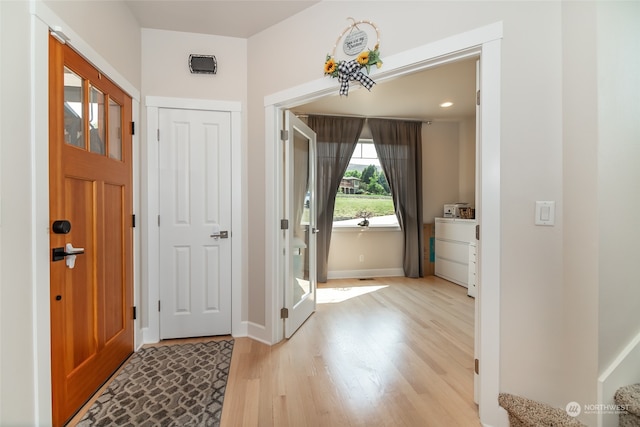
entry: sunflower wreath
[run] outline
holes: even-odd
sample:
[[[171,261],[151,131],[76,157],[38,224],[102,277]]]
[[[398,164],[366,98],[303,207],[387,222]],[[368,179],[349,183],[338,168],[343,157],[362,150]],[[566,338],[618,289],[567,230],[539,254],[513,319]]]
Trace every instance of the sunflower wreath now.
[[[356,22],[353,18],[349,18],[354,22],[341,32],[334,46],[331,54],[327,54],[324,65],[324,74],[333,78],[337,78],[341,85],[339,90],[340,95],[348,95],[349,81],[357,81],[370,91],[375,83],[368,75],[373,65],[377,68],[381,67],[383,63],[380,58],[379,47],[380,41],[379,30],[373,22],[362,20]],[[345,36],[349,32],[348,37],[353,35],[354,28],[360,32],[356,35],[360,39],[353,43],[356,47],[362,42],[367,40],[366,34],[357,27],[362,24],[370,25],[375,30],[377,39],[376,43],[373,49],[369,50],[362,50],[355,59],[347,60],[336,60],[335,55],[336,48],[338,44]],[[367,75],[363,73],[363,69],[366,70]]]

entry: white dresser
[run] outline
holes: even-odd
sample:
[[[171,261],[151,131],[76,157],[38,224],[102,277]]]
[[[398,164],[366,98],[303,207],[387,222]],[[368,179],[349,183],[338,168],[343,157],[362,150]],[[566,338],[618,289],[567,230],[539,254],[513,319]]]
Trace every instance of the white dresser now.
[[[465,287],[470,288],[468,294],[475,297],[476,262],[475,258],[476,248],[475,232],[476,220],[453,218],[435,218],[435,275]]]

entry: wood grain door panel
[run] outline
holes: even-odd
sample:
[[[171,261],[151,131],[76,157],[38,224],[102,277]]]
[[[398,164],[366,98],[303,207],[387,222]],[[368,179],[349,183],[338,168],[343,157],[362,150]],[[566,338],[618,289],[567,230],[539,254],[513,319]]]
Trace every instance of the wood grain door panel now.
[[[64,260],[51,261],[51,338],[53,426],[63,425],[97,390],[133,351],[133,321],[132,314],[133,292],[132,187],[131,118],[131,98],[66,45],[62,45],[50,38],[50,140],[49,144],[50,216],[51,222],[64,219],[72,223],[69,234],[50,234],[51,251],[70,243],[77,248],[84,248],[84,253],[76,256],[74,268],[70,268]],[[98,101],[88,98],[92,94],[101,93]]]
[[[103,268],[104,283],[118,284],[120,286],[103,287],[100,300],[105,304],[102,308],[109,315],[103,319],[104,337],[107,341],[114,339],[125,329],[127,313],[128,311],[123,298],[127,290],[123,288],[126,284],[123,254],[125,248],[124,231],[126,227],[124,206],[125,188],[121,185],[104,183],[104,207],[103,211],[105,228],[104,233],[104,251],[105,263],[109,268]]]

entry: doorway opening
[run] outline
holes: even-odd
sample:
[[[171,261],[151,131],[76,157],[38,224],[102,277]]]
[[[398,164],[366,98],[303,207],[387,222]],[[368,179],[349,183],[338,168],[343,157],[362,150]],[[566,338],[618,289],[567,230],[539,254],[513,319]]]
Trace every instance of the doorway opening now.
[[[481,114],[479,118],[478,189],[476,216],[482,225],[483,238],[480,242],[479,279],[481,287],[476,300],[479,319],[477,326],[479,371],[479,409],[482,423],[499,424],[503,417],[497,402],[499,388],[500,336],[494,332],[499,330],[500,286],[500,66],[502,23],[497,23],[432,43],[388,59],[385,63],[394,65],[376,74],[377,82],[410,74],[418,71],[470,57],[481,57],[481,65],[479,85],[482,96]],[[268,187],[267,193],[266,225],[275,224],[280,214],[278,207],[283,195],[278,179],[282,166],[277,137],[281,124],[282,111],[333,93],[334,88],[329,86],[323,81],[316,81],[265,98],[265,118],[268,150],[265,161],[266,172],[273,185]],[[271,307],[267,307],[265,327],[271,342],[278,342],[282,334],[278,313],[283,290],[283,272],[277,254],[282,253],[282,243],[275,229],[266,226],[266,239],[274,247],[267,254],[267,299],[272,301]]]
[[[331,117],[359,120],[365,119],[361,134],[336,196],[332,227],[322,226],[333,229],[325,277],[332,278],[350,278],[403,275],[404,234],[399,225],[390,188],[378,159],[372,132],[369,127],[370,119],[380,118],[420,123],[422,176],[417,184],[422,196],[421,208],[423,213],[420,219],[424,224],[434,224],[435,218],[442,217],[444,204],[464,201],[475,208],[476,190],[476,79],[477,57],[469,57],[380,82],[370,90],[353,90],[349,97],[338,97],[337,93],[295,107],[296,114],[312,123]],[[433,273],[433,263],[425,260],[425,272]],[[453,106],[441,107],[444,100],[454,101]],[[431,227],[425,241],[428,249]],[[380,254],[379,247],[384,247],[385,257]]]

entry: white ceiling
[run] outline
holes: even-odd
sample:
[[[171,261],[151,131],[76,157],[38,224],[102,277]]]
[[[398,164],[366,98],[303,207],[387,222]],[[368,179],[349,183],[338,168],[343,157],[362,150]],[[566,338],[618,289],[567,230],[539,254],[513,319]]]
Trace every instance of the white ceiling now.
[[[292,109],[296,112],[304,113],[353,115],[371,117],[415,119],[426,121],[445,121],[458,120],[475,115],[475,66],[476,59],[471,59],[436,67],[374,85],[370,92],[363,88],[356,82],[350,84],[349,96],[338,96],[339,85],[336,79],[336,94]],[[445,101],[453,102],[453,106],[446,108],[439,107]],[[370,76],[375,80],[375,73]]]
[[[410,75],[376,84],[369,92],[353,82],[347,98],[338,96],[339,85],[336,79],[336,91],[334,95],[294,109],[301,113],[357,115],[376,117],[419,119],[427,121],[454,120],[475,115],[475,59],[441,66]],[[319,2],[314,0],[286,0],[282,1],[262,0],[245,1],[199,0],[123,0],[143,28],[148,28],[243,38],[248,38]],[[452,108],[444,109],[438,105],[445,101],[455,102]],[[380,57],[384,62],[384,49]],[[371,76],[375,81],[375,70]]]
[[[141,27],[148,28],[226,36],[232,37],[247,38],[294,15],[318,2],[318,0],[286,0],[282,1],[262,0],[239,0],[233,1],[209,0],[123,0],[134,15]]]

